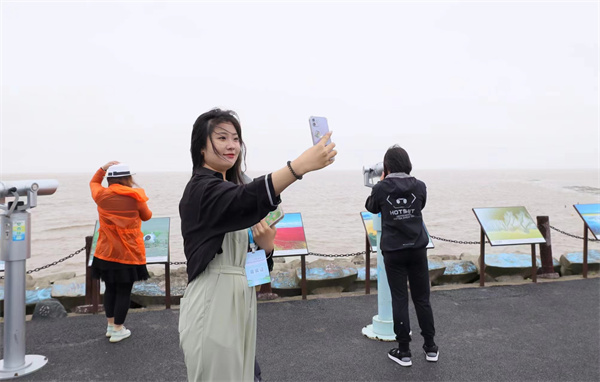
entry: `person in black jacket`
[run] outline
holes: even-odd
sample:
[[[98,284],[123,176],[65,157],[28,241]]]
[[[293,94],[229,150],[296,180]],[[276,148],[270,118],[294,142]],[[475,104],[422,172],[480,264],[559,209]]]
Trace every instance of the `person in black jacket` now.
[[[423,347],[427,361],[434,362],[438,360],[439,350],[434,340],[435,332],[433,313],[430,302],[430,285],[426,247],[429,241],[423,222],[422,211],[426,203],[426,184],[410,175],[412,167],[408,153],[402,148],[396,145],[388,149],[384,157],[384,169],[380,181],[374,187],[365,204],[366,209],[372,213],[381,213],[382,229],[380,244],[391,293],[394,327],[398,347],[389,351],[388,357],[402,366],[412,366],[410,347],[411,342],[408,303],[407,278],[410,285],[411,295],[424,341]]]

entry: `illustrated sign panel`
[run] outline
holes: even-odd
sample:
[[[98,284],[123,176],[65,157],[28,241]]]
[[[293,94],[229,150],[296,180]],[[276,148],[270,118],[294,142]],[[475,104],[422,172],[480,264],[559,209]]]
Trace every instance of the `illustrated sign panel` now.
[[[516,207],[501,207],[479,208],[473,208],[473,211],[492,246],[501,245],[533,244],[546,242],[534,221],[524,206]]]
[[[146,260],[148,264],[155,263],[161,263],[168,262],[170,252],[169,248],[170,222],[170,217],[162,217],[160,218],[153,218],[147,221],[142,222],[141,228],[143,235],[146,252]],[[91,254],[89,264],[91,266],[93,256],[95,251],[99,233],[99,221],[96,221],[91,250]]]
[[[366,233],[369,238],[370,245],[373,252],[377,252],[377,231],[373,227],[373,214],[369,212],[361,212],[361,216]],[[424,228],[428,236],[428,244],[426,248],[430,249],[435,247],[433,242],[426,227],[424,223],[423,224]]]
[[[577,204],[579,205],[574,205],[574,207],[584,221],[586,225],[592,233],[596,240],[600,235],[600,204]]]
[[[377,252],[377,232],[373,226],[373,214],[369,212],[361,212],[361,215],[364,227],[370,243],[371,251]]]
[[[305,235],[302,219],[300,213],[286,213],[283,219],[276,224],[277,230],[274,242],[274,248],[275,250],[273,256],[305,255],[308,254],[308,250]]]

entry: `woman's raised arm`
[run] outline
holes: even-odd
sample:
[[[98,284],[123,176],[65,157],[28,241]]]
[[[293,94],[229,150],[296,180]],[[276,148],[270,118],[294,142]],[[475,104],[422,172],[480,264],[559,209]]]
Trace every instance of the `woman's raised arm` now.
[[[333,159],[338,153],[334,149],[335,143],[331,142],[328,146],[326,143],[330,138],[332,131],[323,136],[319,142],[302,153],[301,155],[286,166],[272,173],[272,179],[273,185],[276,195],[280,195],[282,191],[305,174],[309,172],[318,170],[328,166],[333,163]]]

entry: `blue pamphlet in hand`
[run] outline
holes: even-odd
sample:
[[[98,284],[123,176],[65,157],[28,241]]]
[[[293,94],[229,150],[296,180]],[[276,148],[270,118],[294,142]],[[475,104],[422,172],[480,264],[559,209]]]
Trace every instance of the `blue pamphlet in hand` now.
[[[265,218],[266,223],[271,227],[273,226],[283,219],[285,214],[284,214],[283,210],[279,204],[277,208],[277,209],[273,211],[269,212],[269,213]]]

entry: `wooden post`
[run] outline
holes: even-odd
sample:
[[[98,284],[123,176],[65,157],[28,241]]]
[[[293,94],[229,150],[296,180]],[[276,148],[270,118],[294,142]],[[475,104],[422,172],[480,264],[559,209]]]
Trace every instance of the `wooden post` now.
[[[90,304],[91,304],[88,308],[88,313],[91,309],[91,313],[96,314],[99,310],[100,285],[100,279],[93,279],[91,276],[91,269],[88,265],[90,262],[92,256],[91,251],[92,237],[87,236],[86,239],[86,244],[89,237],[90,239],[90,252],[89,254],[90,258],[86,262],[86,271],[89,267],[90,275]],[[86,293],[88,288],[86,284]]]
[[[583,278],[587,278],[588,268],[588,228],[585,222],[584,223],[584,236],[583,241],[584,239],[583,248]]]
[[[165,264],[165,297],[166,309],[170,309],[171,307],[171,301],[170,280],[170,264],[168,260]]]
[[[91,266],[90,268],[89,264],[88,266],[90,257],[92,241],[93,237],[91,236],[86,236],[85,239],[86,244],[85,247],[86,254],[85,259],[85,267],[86,273],[85,271],[86,278],[85,301],[86,306],[91,304],[92,288]]]
[[[100,280],[92,278],[92,269],[89,265],[92,256],[91,252],[91,248],[93,240],[93,236],[85,236],[86,245],[85,247],[86,251],[85,262],[85,305],[78,306],[74,309],[76,313],[97,313],[98,311],[102,311],[102,307],[98,306],[99,302]]]
[[[90,304],[91,302],[90,310],[91,308],[91,313],[95,314],[99,312],[100,287],[100,279],[94,279],[90,277],[90,291],[91,299]],[[91,241],[90,243],[90,249],[91,247]],[[86,263],[86,267],[87,265],[89,263]],[[90,256],[92,256],[91,253]]]
[[[481,228],[480,241],[480,286],[484,287],[485,283],[485,233],[483,229],[484,228]]]
[[[542,265],[540,277],[552,279],[559,278],[559,274],[554,271],[551,240],[551,233],[548,216],[537,216],[537,222],[538,228],[542,234],[546,242],[546,243],[539,243],[540,255]]]
[[[366,253],[365,260],[366,258],[365,271],[365,294],[370,294],[370,242],[369,237],[370,236],[366,235]]]
[[[301,283],[302,299],[305,300],[307,299],[307,290],[306,269],[306,264],[305,255],[301,255],[301,270],[302,278]]]
[[[532,282],[537,283],[537,268],[536,249],[535,244],[531,244],[532,258]]]

